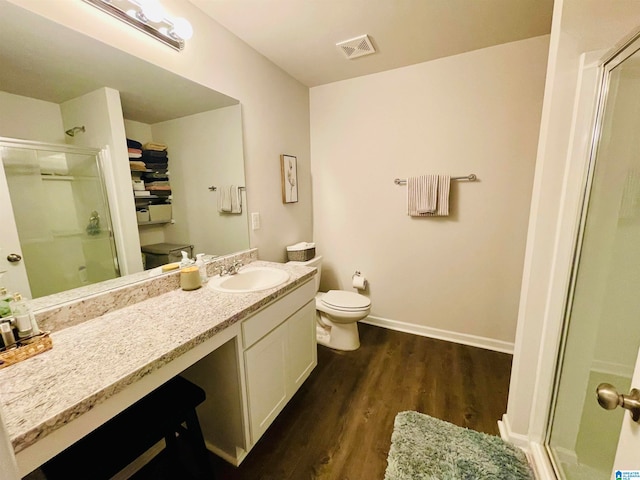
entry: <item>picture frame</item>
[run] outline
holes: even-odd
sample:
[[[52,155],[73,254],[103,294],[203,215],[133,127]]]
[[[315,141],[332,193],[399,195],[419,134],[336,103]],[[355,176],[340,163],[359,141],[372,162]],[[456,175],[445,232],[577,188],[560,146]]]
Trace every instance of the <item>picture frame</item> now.
[[[283,203],[298,203],[298,190],[297,167],[297,157],[295,156],[284,154],[280,156],[281,161],[282,199]]]

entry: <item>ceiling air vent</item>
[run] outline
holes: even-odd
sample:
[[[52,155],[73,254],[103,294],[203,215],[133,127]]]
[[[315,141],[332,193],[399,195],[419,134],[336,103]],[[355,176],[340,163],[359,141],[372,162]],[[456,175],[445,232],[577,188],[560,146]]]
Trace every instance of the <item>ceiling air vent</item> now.
[[[347,59],[351,59],[375,53],[375,50],[367,34],[352,39],[337,43],[336,46],[340,49]]]

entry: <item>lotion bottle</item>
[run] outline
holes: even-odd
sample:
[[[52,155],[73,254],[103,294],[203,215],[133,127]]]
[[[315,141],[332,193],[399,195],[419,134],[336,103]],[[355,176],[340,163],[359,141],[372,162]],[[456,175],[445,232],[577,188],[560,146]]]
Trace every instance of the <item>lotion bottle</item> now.
[[[27,302],[20,293],[15,293],[13,299],[12,307],[18,331],[19,338],[23,338],[40,334],[40,330],[35,319],[35,316]]]
[[[204,255],[204,253],[198,253],[200,254],[196,254],[196,260],[195,265],[198,267],[202,285],[203,284],[206,283],[208,279],[207,277],[206,266],[203,259]]]

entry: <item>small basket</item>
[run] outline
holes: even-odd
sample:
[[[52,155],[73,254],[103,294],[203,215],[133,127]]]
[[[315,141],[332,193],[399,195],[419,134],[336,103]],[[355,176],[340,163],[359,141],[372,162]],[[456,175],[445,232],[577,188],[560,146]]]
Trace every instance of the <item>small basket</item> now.
[[[24,360],[51,349],[53,345],[48,332],[44,332],[34,338],[32,342],[15,348],[0,352],[0,369],[7,367]]]
[[[302,242],[297,244],[286,247],[288,260],[291,261],[299,261],[303,262],[308,261],[315,257],[315,243]]]

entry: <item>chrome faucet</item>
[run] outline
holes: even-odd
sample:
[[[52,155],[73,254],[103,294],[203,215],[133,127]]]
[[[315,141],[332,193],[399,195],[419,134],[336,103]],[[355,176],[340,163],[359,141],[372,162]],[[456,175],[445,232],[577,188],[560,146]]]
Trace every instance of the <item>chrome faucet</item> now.
[[[225,266],[220,267],[220,276],[229,275],[234,275],[238,273],[243,264],[241,261],[235,260],[232,265],[228,267],[223,267]]]

